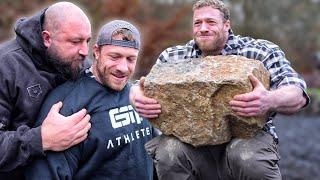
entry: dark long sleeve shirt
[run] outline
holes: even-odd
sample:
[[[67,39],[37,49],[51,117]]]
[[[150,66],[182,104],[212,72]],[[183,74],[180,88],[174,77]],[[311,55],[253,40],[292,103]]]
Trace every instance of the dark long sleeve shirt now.
[[[153,137],[153,130],[148,121],[140,117],[129,103],[129,94],[130,88],[128,84],[122,91],[115,91],[98,83],[95,79],[84,74],[80,79],[74,82],[70,81],[52,91],[46,100],[40,114],[37,124],[41,124],[43,118],[47,113],[52,105],[59,101],[63,101],[63,106],[60,112],[64,115],[68,116],[81,109],[86,108],[91,117],[92,126],[90,130],[88,138],[82,143],[62,152],[47,152],[45,158],[38,159],[33,162],[26,172],[27,179],[95,179],[109,179],[126,180],[130,179],[135,180],[148,180],[152,179],[153,165],[144,148],[144,144]]]

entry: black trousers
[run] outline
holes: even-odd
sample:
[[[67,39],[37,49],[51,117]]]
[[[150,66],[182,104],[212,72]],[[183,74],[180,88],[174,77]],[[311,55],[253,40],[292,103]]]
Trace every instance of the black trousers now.
[[[235,179],[256,180],[265,180],[269,179],[276,180],[281,179],[281,175],[278,163],[280,159],[276,144],[271,135],[262,130],[261,129],[253,138],[247,139],[234,139],[230,142],[222,145],[194,147],[180,141],[175,137],[163,135],[157,137],[148,142],[145,146],[146,150],[153,159],[159,180],[231,180]]]

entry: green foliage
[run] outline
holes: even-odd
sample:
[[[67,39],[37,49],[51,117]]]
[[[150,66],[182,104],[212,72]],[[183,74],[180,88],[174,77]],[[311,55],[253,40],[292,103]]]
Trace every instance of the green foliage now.
[[[319,98],[320,96],[320,88],[308,88],[307,91],[308,94],[313,94],[318,96]]]

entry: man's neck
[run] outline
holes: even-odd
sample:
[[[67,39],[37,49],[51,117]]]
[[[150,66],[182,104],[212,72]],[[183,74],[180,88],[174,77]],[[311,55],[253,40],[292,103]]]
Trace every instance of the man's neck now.
[[[94,64],[91,66],[91,70],[95,80],[99,82],[101,85],[102,83],[102,81],[101,81],[97,72],[96,65]]]

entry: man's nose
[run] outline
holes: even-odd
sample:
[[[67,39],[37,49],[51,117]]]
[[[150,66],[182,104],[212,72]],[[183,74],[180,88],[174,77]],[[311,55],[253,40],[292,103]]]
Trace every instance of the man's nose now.
[[[128,66],[127,59],[125,57],[121,58],[118,62],[117,66],[117,70],[122,71],[120,72],[126,73],[128,70]]]
[[[201,22],[200,31],[204,32],[202,31],[208,31],[209,29],[208,24],[206,22],[203,22],[202,24]]]
[[[79,50],[79,54],[85,56],[89,55],[88,54],[89,48],[89,43],[87,42],[83,42],[81,45],[80,49]]]

